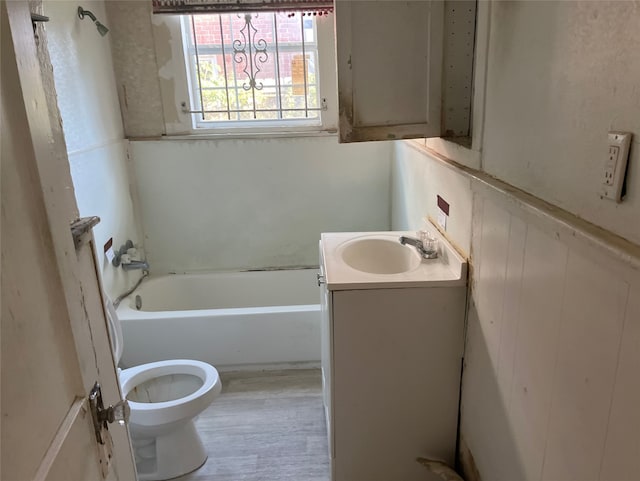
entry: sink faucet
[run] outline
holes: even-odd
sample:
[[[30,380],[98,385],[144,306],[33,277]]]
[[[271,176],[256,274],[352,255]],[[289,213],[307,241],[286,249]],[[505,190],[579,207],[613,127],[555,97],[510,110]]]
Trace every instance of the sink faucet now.
[[[423,259],[431,259],[436,258],[438,254],[436,250],[426,250],[422,241],[418,239],[406,236],[401,236],[398,241],[403,245],[410,245],[416,248],[416,249]]]
[[[149,269],[149,265],[147,261],[132,260],[129,262],[122,262],[121,265],[122,269],[126,271],[141,269],[141,270],[148,271]]]

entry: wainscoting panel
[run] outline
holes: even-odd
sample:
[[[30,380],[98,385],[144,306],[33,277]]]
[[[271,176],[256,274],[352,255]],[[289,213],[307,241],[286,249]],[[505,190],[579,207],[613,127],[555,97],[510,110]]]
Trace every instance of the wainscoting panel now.
[[[536,216],[503,193],[498,195],[481,186],[474,192],[474,219],[472,231],[472,301],[470,306],[463,388],[461,433],[474,456],[483,480],[542,480],[584,481],[591,480],[625,481],[636,478],[640,468],[640,415],[637,408],[640,404],[638,373],[640,369],[640,277],[635,265],[599,249],[578,231],[567,236],[567,226],[549,215]]]

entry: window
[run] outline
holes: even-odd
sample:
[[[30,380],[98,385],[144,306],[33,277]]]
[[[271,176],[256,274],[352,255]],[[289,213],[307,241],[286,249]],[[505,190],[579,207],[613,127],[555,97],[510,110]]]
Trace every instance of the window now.
[[[315,16],[300,13],[272,12],[257,12],[186,15],[182,17],[182,28],[190,98],[190,106],[183,106],[192,114],[194,127],[198,129],[260,127],[320,126],[324,101],[321,97],[318,52],[318,34]]]

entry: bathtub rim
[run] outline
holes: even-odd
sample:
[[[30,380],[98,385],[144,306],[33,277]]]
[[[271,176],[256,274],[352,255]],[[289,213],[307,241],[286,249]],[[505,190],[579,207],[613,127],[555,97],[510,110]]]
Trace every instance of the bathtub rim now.
[[[220,359],[207,359],[211,356],[209,347],[204,351],[196,345],[194,355],[184,352],[177,353],[169,350],[161,358],[181,358],[188,357],[201,360],[215,366],[218,372],[302,369],[316,369],[320,367],[319,354],[315,352],[320,339],[319,322],[322,312],[319,295],[314,303],[267,306],[214,308],[148,311],[135,309],[135,295],[141,292],[139,287],[123,299],[116,311],[124,331],[131,329],[135,335],[126,344],[130,348],[138,343],[142,346],[146,346],[148,334],[140,338],[141,332],[152,333],[154,325],[167,330],[157,332],[172,332],[173,326],[181,326],[181,331],[192,322],[201,323],[210,319],[214,322],[223,321],[222,328],[236,332],[232,326],[237,325],[240,331],[255,326],[260,332],[273,326],[275,332],[291,323],[293,317],[301,320],[292,331],[287,330],[282,339],[287,339],[292,332],[303,343],[295,342],[295,349],[289,341],[275,341],[275,349],[259,349],[247,357],[237,356],[235,352],[227,352],[227,347],[223,347]],[[147,352],[145,347],[142,351],[128,356],[126,347],[122,357],[123,366],[129,367],[157,360],[151,351]],[[148,282],[164,279],[170,279],[183,274],[160,274],[146,279],[140,284],[149,286]],[[210,272],[190,273],[197,275],[224,275],[230,272],[214,271]],[[180,333],[178,341],[182,342],[189,339],[188,334],[184,339]],[[239,346],[248,353],[247,347],[243,341]],[[254,271],[232,271],[240,274]],[[312,298],[306,297],[302,302],[309,302]],[[315,285],[309,285],[310,289],[315,290]],[[172,335],[168,335],[167,339],[173,339]]]
[[[117,311],[120,321],[143,320],[148,318],[159,319],[168,319],[177,317],[182,318],[191,318],[213,316],[222,316],[245,315],[271,313],[320,311],[320,304],[308,304],[279,306],[257,307],[228,308],[220,309],[213,308],[205,309],[175,310],[151,311],[132,309],[129,304],[124,302],[130,298],[124,298]]]
[[[235,270],[212,271],[182,272],[181,273],[173,272],[153,275],[149,275],[141,279],[139,285],[127,296],[123,298],[116,309],[118,316],[120,320],[141,320],[147,317],[153,317],[159,319],[166,319],[174,317],[184,317],[191,318],[208,315],[214,312],[220,315],[252,314],[284,312],[299,312],[320,310],[319,303],[301,304],[286,304],[269,306],[192,309],[166,310],[139,310],[132,307],[135,303],[135,297],[140,289],[163,279],[184,276],[198,276],[252,273],[266,273],[286,271],[319,270],[317,266],[298,266],[289,268],[274,268]]]

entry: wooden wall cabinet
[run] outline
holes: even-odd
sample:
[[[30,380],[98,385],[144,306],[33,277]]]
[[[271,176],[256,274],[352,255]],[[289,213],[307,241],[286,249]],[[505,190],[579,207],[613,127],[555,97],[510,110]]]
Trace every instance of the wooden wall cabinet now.
[[[361,0],[336,0],[335,17],[339,114],[339,140],[345,142],[434,137],[470,137],[471,104],[476,1],[412,0],[408,1]]]

